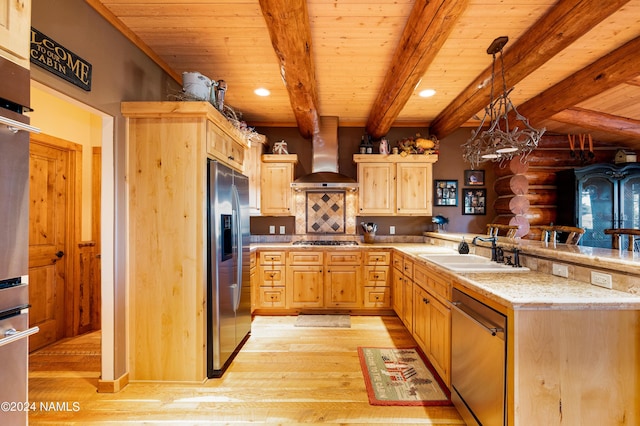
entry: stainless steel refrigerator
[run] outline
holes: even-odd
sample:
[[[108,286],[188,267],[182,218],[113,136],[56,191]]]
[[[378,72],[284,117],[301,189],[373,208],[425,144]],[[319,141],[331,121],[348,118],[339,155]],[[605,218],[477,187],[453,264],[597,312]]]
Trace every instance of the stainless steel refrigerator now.
[[[2,405],[0,412],[0,425],[26,425],[28,410],[24,409],[28,400],[28,337],[38,331],[38,327],[29,328],[28,246],[29,238],[29,132],[38,131],[29,125],[29,117],[22,114],[29,104],[29,71],[0,58],[0,365],[0,401]]]
[[[251,328],[249,265],[249,252],[250,234],[249,227],[248,178],[224,165],[214,160],[208,160],[208,293],[207,374],[209,378],[220,377],[249,336]]]

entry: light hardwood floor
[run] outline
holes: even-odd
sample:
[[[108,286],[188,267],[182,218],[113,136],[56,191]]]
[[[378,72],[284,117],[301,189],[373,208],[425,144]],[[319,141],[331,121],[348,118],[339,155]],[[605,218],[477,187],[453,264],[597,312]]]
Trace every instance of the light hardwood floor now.
[[[386,346],[407,347],[416,344],[397,317],[352,316],[350,329],[324,328],[299,328],[294,326],[295,317],[256,316],[253,322],[252,335],[222,378],[209,380],[204,384],[131,383],[117,394],[100,394],[96,392],[99,370],[99,332],[65,341],[30,355],[29,397],[31,402],[68,402],[72,411],[74,401],[78,403],[79,411],[47,412],[40,410],[30,413],[30,425],[55,424],[199,424],[307,424],[312,423],[335,424],[419,424],[464,425],[454,407],[386,407],[369,405],[356,350],[358,346]]]

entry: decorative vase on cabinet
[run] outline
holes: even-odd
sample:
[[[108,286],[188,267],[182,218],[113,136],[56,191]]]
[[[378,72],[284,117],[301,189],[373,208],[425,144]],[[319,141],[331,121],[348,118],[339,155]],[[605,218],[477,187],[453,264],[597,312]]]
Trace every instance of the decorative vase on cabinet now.
[[[640,164],[634,163],[624,165],[598,164],[585,167],[557,172],[558,205],[557,218],[558,224],[567,224],[584,228],[586,232],[580,242],[584,246],[612,248],[612,238],[608,235],[604,234],[604,230],[610,228],[640,228]]]

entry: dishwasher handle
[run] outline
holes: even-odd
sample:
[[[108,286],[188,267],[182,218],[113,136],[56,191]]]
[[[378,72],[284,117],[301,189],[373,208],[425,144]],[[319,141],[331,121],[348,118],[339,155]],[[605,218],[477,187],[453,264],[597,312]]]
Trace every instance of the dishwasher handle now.
[[[483,328],[493,336],[497,336],[499,333],[504,335],[505,329],[502,327],[498,326],[487,319],[472,309],[465,305],[461,302],[457,301],[453,301],[451,304],[453,309],[454,309]]]
[[[4,334],[6,336],[0,340],[0,347],[4,346],[39,332],[39,327],[36,326],[29,329],[22,331],[17,331],[13,328],[6,330]]]

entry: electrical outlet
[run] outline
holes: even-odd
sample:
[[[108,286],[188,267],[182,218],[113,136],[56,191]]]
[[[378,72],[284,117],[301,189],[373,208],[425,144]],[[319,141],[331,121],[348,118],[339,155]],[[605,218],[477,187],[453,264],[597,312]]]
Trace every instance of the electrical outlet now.
[[[552,274],[558,276],[566,278],[568,278],[568,266],[554,263],[552,265]]]
[[[610,274],[600,273],[602,272],[591,271],[591,284],[605,288],[612,289],[612,278]]]
[[[390,235],[394,235],[396,231],[396,227],[395,226],[391,226],[390,225],[389,230]]]
[[[275,234],[275,227],[274,225],[270,225],[269,228],[269,233],[271,234]]]
[[[285,226],[280,226],[279,228],[279,232],[281,235],[285,234],[286,228],[285,230]]]

